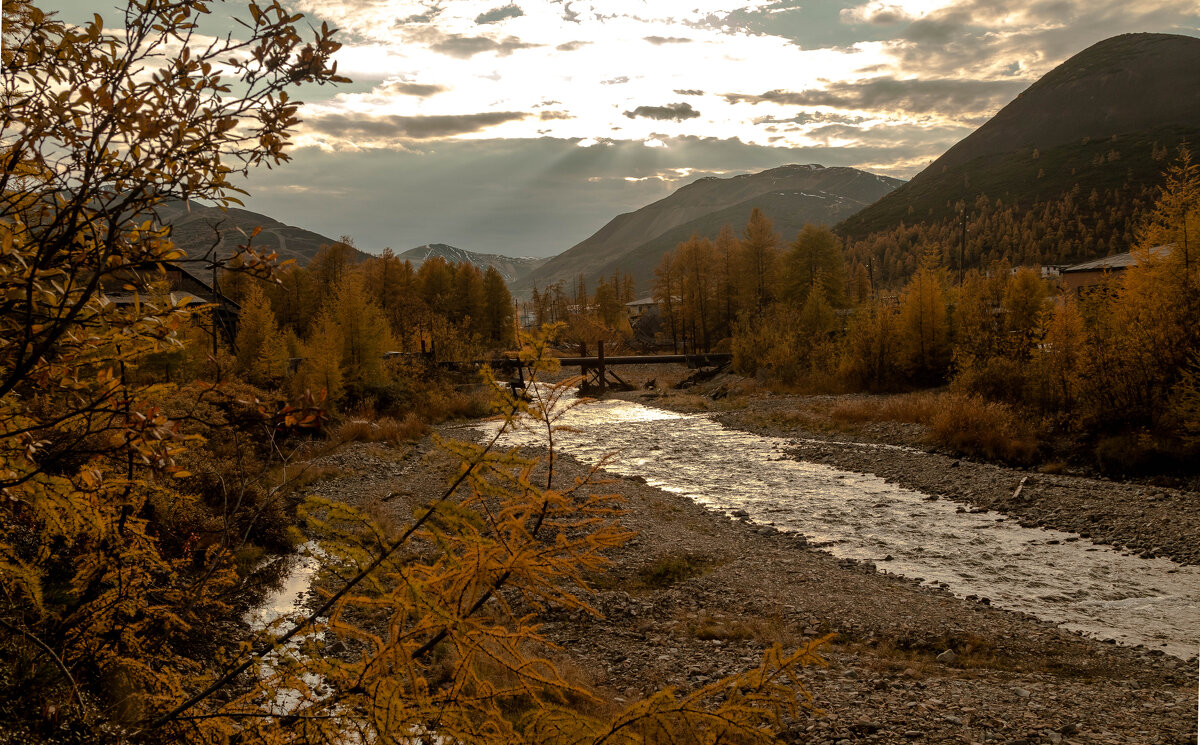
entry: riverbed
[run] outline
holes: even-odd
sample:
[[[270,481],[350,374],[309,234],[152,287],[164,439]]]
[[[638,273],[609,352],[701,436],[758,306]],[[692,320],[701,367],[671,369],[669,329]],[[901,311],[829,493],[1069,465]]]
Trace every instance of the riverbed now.
[[[755,434],[723,426],[707,415],[678,413],[627,401],[611,400],[581,403],[563,416],[556,445],[582,462],[595,463],[611,452],[618,455],[606,468],[617,474],[645,479],[648,484],[687,497],[711,509],[740,515],[763,526],[804,535],[809,542],[837,556],[872,562],[885,571],[934,583],[961,597],[984,598],[994,606],[1026,613],[1093,637],[1155,649],[1185,659],[1196,655],[1200,638],[1200,568],[1124,554],[1067,532],[1024,527],[1000,513],[964,509],[961,505],[889,483],[878,477],[796,459],[789,455],[796,444],[786,438]],[[536,429],[507,433],[500,442],[507,446],[543,444]]]

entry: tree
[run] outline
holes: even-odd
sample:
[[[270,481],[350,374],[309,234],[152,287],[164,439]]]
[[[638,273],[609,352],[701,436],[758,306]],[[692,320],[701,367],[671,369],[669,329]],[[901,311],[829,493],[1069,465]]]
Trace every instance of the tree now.
[[[186,440],[162,408],[183,403],[167,389],[133,384],[135,367],[151,353],[178,348],[192,312],[183,302],[153,295],[164,262],[182,258],[165,228],[156,227],[155,208],[167,200],[207,199],[224,206],[238,202],[231,178],[262,164],[283,164],[298,105],[287,93],[295,84],[339,81],[329,59],[338,46],[328,28],[316,29],[306,45],[298,17],[276,4],[253,6],[237,38],[203,34],[206,8],[201,2],[133,3],[114,32],[106,32],[99,17],[79,27],[65,25],[26,1],[4,2],[0,70],[0,409],[0,639],[5,649],[3,685],[23,687],[88,724],[100,716],[135,723],[194,683],[200,671],[179,658],[176,645],[189,640],[191,625],[229,609],[221,596],[237,579],[230,559],[239,542],[230,540],[241,516],[231,512],[211,544],[199,548],[171,539],[184,516],[213,516],[201,498],[172,485],[189,474],[178,465]],[[56,671],[58,690],[10,674],[29,662]],[[259,271],[273,260],[246,247],[241,253],[243,271]],[[212,386],[198,386],[203,396],[213,397]],[[217,267],[231,257],[212,256]]]
[[[486,335],[489,340],[498,345],[508,347],[515,343],[513,299],[502,276],[495,267],[489,266],[483,276],[483,315]]]
[[[820,285],[828,302],[836,306],[844,305],[845,281],[844,263],[838,238],[828,228],[806,224],[789,247],[783,258],[785,278],[785,296],[798,307],[803,307],[812,288]]]
[[[668,322],[672,340],[673,351],[678,352],[679,336],[681,330],[680,305],[681,282],[679,275],[678,262],[675,255],[672,251],[664,255],[654,270],[655,280],[653,291],[653,298],[659,305]]]
[[[710,339],[711,321],[715,319],[714,298],[716,287],[713,277],[716,254],[714,245],[710,240],[693,235],[690,239],[677,247],[675,257],[679,270],[681,301],[681,322],[689,329],[694,348],[698,345],[706,351],[710,350]]]
[[[919,270],[905,287],[901,297],[900,319],[904,365],[913,380],[924,383],[940,382],[945,377],[951,354],[947,300],[944,285],[944,273],[933,254],[927,254]]]
[[[288,356],[286,343],[277,323],[269,302],[257,284],[249,284],[244,294],[235,346],[238,368],[249,380],[261,385],[271,384],[279,381],[283,375],[285,362]]]
[[[779,237],[774,231],[772,222],[762,212],[759,208],[753,208],[745,228],[740,250],[742,265],[740,294],[743,299],[741,303],[743,309],[760,314],[775,297],[775,283]]]
[[[739,248],[739,244],[731,226],[725,223],[721,229],[714,243],[716,261],[714,283],[718,290],[718,307],[721,313],[718,336],[725,337],[731,335],[733,322],[737,315],[736,296],[736,289],[739,285],[736,260]]]

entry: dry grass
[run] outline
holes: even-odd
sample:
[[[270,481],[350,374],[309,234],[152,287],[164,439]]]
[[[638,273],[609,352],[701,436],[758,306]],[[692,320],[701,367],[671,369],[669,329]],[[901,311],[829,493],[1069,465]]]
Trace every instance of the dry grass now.
[[[347,473],[344,469],[333,466],[314,465],[302,462],[278,466],[272,469],[269,475],[271,483],[286,483],[291,490],[297,490],[316,482],[328,480],[342,476]]]
[[[926,392],[918,392],[898,395],[855,398],[838,401],[829,412],[830,417],[836,421],[856,424],[885,421],[909,423],[931,424],[934,417],[950,394]]]
[[[753,640],[767,646],[779,643],[786,648],[797,647],[806,640],[778,616],[765,617],[747,616],[734,616],[705,611],[694,616],[681,619],[675,622],[674,627],[675,633],[702,640],[719,640],[723,642]]]
[[[988,401],[977,395],[941,392],[917,392],[899,395],[855,398],[839,401],[829,410],[829,417],[836,422],[853,425],[875,422],[917,423],[928,427],[927,442],[960,454],[1025,465],[1034,461],[1038,447],[1036,428],[1003,403]]]
[[[413,413],[408,413],[403,420],[386,417],[373,421],[362,419],[349,420],[329,429],[327,436],[332,444],[338,445],[350,442],[387,442],[394,445],[418,440],[428,432],[428,426],[422,419]]]
[[[646,587],[664,587],[686,579],[704,574],[720,562],[712,557],[688,552],[679,552],[661,556],[638,570],[639,579]]]

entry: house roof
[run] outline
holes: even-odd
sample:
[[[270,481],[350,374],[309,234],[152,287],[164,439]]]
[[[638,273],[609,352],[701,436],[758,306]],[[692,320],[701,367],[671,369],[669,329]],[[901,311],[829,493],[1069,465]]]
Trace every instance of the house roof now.
[[[1137,252],[1125,252],[1063,268],[1060,273],[1095,271],[1122,270],[1138,264]],[[1173,243],[1150,248],[1149,253],[1156,258],[1162,258],[1169,255],[1173,248]]]
[[[642,298],[631,301],[625,304],[628,307],[634,307],[648,305],[654,305],[658,302],[651,296],[647,296]]]

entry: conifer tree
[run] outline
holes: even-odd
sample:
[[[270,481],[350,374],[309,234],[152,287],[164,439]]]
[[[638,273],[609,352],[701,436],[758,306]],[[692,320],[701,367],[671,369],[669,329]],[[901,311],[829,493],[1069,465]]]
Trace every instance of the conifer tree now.
[[[512,297],[501,274],[495,267],[489,266],[483,276],[483,318],[486,325],[485,334],[491,342],[504,347],[510,347],[515,340]]]
[[[903,336],[902,344],[904,365],[913,380],[922,383],[937,383],[945,378],[951,354],[948,304],[945,289],[944,273],[935,254],[927,253],[918,271],[905,287],[901,299],[900,319]]]
[[[753,208],[744,231],[739,252],[742,264],[742,285],[740,289],[743,309],[760,314],[775,297],[779,237],[774,231],[772,221],[766,217],[759,208]]]
[[[238,369],[252,381],[260,385],[268,385],[276,382],[283,376],[283,369],[287,356],[286,342],[279,328],[269,302],[257,283],[247,283],[239,316],[238,332],[235,345]]]
[[[839,239],[828,228],[806,224],[789,247],[783,258],[784,269],[785,296],[798,307],[803,307],[811,289],[819,284],[828,302],[836,306],[844,305],[845,269]]]

